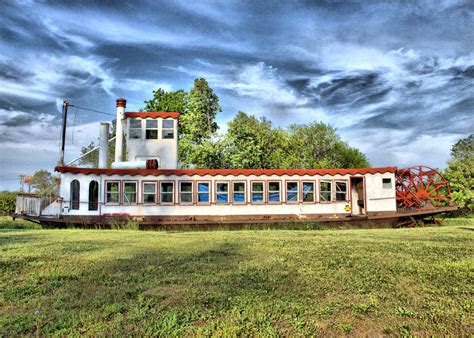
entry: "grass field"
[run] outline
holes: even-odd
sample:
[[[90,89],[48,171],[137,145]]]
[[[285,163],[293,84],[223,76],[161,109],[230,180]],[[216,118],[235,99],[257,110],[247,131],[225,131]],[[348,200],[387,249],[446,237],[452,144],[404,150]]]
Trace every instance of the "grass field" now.
[[[186,232],[175,233],[114,230],[68,230],[0,229],[0,335],[51,334],[109,334],[234,335],[249,335],[430,334],[473,335],[474,289],[474,220],[449,220],[450,226],[408,229],[298,231],[281,230]]]

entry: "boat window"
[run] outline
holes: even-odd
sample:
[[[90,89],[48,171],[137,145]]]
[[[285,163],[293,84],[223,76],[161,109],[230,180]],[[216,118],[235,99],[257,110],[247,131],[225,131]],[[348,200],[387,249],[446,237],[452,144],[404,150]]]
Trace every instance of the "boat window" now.
[[[187,204],[191,204],[193,201],[193,195],[192,182],[180,182],[180,203]]]
[[[208,182],[199,182],[197,183],[198,189],[198,198],[197,202],[200,203],[209,203],[210,201],[210,191],[209,186],[210,186]]]
[[[245,203],[246,200],[245,195],[245,182],[234,182],[233,185],[233,202],[236,203]]]
[[[155,204],[156,202],[156,183],[154,182],[145,182],[143,185],[143,203],[148,204]]]
[[[162,120],[162,138],[165,139],[173,139],[174,137],[174,120],[170,119],[165,119],[167,120]]]
[[[340,182],[336,181],[335,183],[336,193],[336,201],[347,201],[347,182]]]
[[[298,202],[298,182],[287,182],[286,185],[286,201],[292,203]]]
[[[321,181],[320,184],[320,201],[323,202],[331,202],[332,200],[331,195],[332,197],[331,191],[332,183],[329,181]]]
[[[140,119],[130,119],[129,121],[130,125],[129,130],[129,138],[132,139],[141,139],[142,135],[142,120]]]
[[[264,198],[263,185],[264,187],[263,182],[252,182],[251,193],[252,198],[252,202],[257,203],[263,203],[264,201],[263,196]]]
[[[119,203],[119,183],[117,182],[107,182],[106,187],[106,203]]]
[[[136,203],[137,189],[137,183],[135,182],[125,182],[124,184],[123,199],[123,203],[126,204],[132,204]]]
[[[276,181],[272,182],[269,182],[268,185],[268,202],[271,203],[275,203],[280,202],[280,182]]]
[[[303,202],[314,202],[315,200],[314,182],[303,182],[302,185],[302,198]]]
[[[94,211],[98,210],[98,200],[99,190],[98,188],[99,186],[97,181],[94,180],[90,182],[89,187],[89,199],[88,208],[90,211]]]
[[[216,183],[216,203],[228,203],[229,201],[229,188],[228,190],[229,185],[228,183],[224,183],[220,182],[221,183]]]
[[[146,139],[158,139],[158,121],[155,119],[147,119],[146,122]]]
[[[382,179],[383,181],[383,189],[391,189],[392,187],[392,182],[391,178],[384,178]]]
[[[73,210],[79,210],[80,206],[80,184],[78,180],[73,180],[70,185],[70,191],[71,197],[70,208]]]
[[[174,190],[174,183],[172,182],[161,182],[160,185],[160,202],[164,204],[173,204],[174,202],[174,198],[173,194]]]

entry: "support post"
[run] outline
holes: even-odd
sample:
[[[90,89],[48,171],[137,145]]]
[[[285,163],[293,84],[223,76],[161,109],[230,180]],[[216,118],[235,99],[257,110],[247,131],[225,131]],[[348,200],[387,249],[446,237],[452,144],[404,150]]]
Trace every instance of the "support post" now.
[[[67,114],[68,106],[69,104],[67,100],[64,100],[63,103],[63,115],[62,132],[61,149],[59,165],[64,165],[64,156],[65,144],[66,134]]]

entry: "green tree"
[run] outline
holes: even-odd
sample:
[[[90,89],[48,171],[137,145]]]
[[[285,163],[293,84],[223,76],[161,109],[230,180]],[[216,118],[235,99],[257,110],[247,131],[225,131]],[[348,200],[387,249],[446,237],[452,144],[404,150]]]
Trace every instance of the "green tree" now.
[[[149,112],[153,111],[170,112],[176,112],[185,113],[188,106],[189,94],[183,90],[179,90],[172,92],[167,92],[159,87],[157,90],[153,91],[153,97],[151,100],[145,101],[145,106],[144,110]]]
[[[221,111],[219,103],[219,98],[209,86],[206,80],[201,78],[194,81],[194,85],[189,94],[188,109],[180,118],[180,136],[178,146],[178,154],[180,163],[184,167],[207,167],[212,168],[216,166],[216,163],[220,163],[219,156],[216,157],[216,149],[220,149],[220,145],[217,145],[216,137],[216,133],[218,126],[215,120],[217,113]]]
[[[453,146],[451,150],[452,159],[448,163],[448,167],[444,170],[444,175],[450,184],[453,199],[456,204],[466,209],[466,211],[472,213],[474,210],[474,153],[473,148],[474,136],[470,135],[469,137],[460,140],[455,144]]]
[[[92,141],[88,146],[81,148],[81,155],[85,155],[79,160],[78,159],[79,164],[84,166],[88,166],[93,168],[97,168],[98,166],[99,153],[99,149],[92,150],[99,145]],[[112,141],[108,143],[108,166],[109,168],[114,160],[115,154],[115,143],[116,142]],[[115,129],[116,127],[116,120],[113,119],[110,132],[109,139],[115,137],[116,133]]]
[[[43,169],[35,172],[30,181],[30,185],[37,194],[41,195],[59,195],[59,179],[51,174],[49,171]]]

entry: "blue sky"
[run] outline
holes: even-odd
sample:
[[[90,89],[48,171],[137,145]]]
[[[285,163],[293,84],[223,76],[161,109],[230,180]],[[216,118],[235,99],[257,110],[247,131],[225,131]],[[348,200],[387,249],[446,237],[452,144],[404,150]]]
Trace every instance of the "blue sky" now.
[[[129,111],[138,110],[158,86],[168,90],[189,89],[195,77],[205,77],[219,96],[223,111],[217,118],[222,130],[226,130],[226,124],[239,110],[271,119],[277,126],[321,120],[336,127],[343,139],[365,152],[373,166],[395,165],[401,167],[418,164],[444,168],[452,143],[474,132],[474,1],[119,1],[1,1],[0,35],[0,190],[17,188],[19,174],[30,174],[39,169],[52,169],[57,161],[59,151],[60,105],[64,98],[74,104],[113,113],[116,97],[126,97]],[[109,119],[103,115],[71,109],[66,153],[68,160],[77,156],[81,147],[98,139],[98,121]]]

